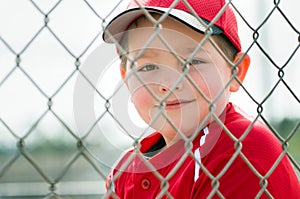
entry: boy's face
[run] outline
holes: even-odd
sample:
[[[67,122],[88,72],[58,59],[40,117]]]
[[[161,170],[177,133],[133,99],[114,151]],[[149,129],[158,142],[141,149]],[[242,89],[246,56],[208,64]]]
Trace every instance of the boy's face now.
[[[127,74],[134,72],[128,79],[126,83],[131,94],[131,99],[143,120],[162,134],[168,144],[176,141],[181,138],[176,129],[186,136],[191,136],[201,125],[201,129],[214,119],[210,113],[214,113],[218,117],[223,111],[228,101],[230,92],[228,87],[226,87],[231,75],[231,70],[227,63],[209,41],[204,42],[204,44],[198,51],[194,52],[199,44],[205,36],[193,30],[181,23],[170,18],[166,18],[161,24],[163,28],[159,33],[159,36],[154,36],[157,29],[153,28],[153,24],[145,19],[138,20],[138,27],[128,31],[128,49],[130,59],[135,61],[133,66],[128,60],[127,65]],[[215,111],[210,111],[211,103],[215,106]],[[190,64],[183,65],[188,59]],[[154,37],[153,41],[149,38]]]

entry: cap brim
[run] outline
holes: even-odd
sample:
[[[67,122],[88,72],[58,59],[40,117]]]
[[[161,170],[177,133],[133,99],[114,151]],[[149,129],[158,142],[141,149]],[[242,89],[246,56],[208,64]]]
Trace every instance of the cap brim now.
[[[130,24],[145,13],[144,9],[150,13],[155,13],[162,14],[168,12],[168,17],[169,16],[177,20],[193,29],[202,33],[206,32],[207,28],[203,23],[209,24],[206,20],[202,19],[202,22],[201,22],[194,16],[184,11],[176,9],[165,8],[159,7],[142,7],[145,9],[137,8],[132,8],[125,11],[121,13],[112,19],[106,27],[103,34],[103,40],[108,43],[114,43],[114,41],[120,41],[123,34],[120,33],[126,31]],[[216,26],[212,26],[213,34],[221,34],[224,32],[220,28]]]

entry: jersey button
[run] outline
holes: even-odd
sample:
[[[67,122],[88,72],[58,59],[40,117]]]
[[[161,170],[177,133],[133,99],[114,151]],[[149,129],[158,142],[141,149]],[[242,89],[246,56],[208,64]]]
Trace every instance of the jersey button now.
[[[147,178],[145,178],[141,180],[141,185],[143,189],[148,190],[151,186],[151,181]]]

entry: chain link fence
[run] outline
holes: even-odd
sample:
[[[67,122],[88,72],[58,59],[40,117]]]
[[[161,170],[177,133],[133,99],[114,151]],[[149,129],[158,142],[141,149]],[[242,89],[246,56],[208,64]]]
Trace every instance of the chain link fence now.
[[[64,0],[43,2],[19,0],[10,1],[1,0],[0,5],[0,158],[0,198],[98,198],[105,195],[105,180],[112,166],[124,150],[136,144],[142,137],[138,134],[133,136],[131,132],[150,131],[141,121],[133,124],[132,120],[138,120],[133,109],[129,108],[128,114],[124,106],[128,106],[127,102],[119,104],[119,98],[130,99],[119,76],[119,61],[114,46],[102,43],[103,28],[112,15],[127,4],[122,1],[96,1],[88,0],[78,1]],[[300,154],[298,144],[300,140],[300,114],[299,68],[300,27],[298,14],[296,8],[300,6],[298,2],[284,1],[254,1],[248,2],[232,0],[230,3],[237,15],[243,48],[252,58],[249,74],[238,95],[232,96],[232,100],[252,114],[256,120],[262,120],[282,143],[283,153],[288,155],[296,171],[300,172]],[[274,163],[269,174],[277,167]],[[160,193],[168,195],[168,190]],[[238,149],[234,155],[240,154]]]

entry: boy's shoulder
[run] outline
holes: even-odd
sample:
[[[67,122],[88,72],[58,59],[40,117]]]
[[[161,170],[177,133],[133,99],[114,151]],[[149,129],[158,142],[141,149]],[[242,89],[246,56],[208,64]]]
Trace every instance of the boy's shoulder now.
[[[274,136],[270,130],[259,118],[260,117],[254,117],[249,115],[236,105],[229,103],[227,107],[226,114],[225,125],[232,134],[238,139],[242,136],[248,135],[245,137],[251,137],[256,135],[257,136],[266,134],[271,136],[272,137]],[[251,136],[248,134],[250,134],[251,131]]]
[[[221,158],[225,155],[232,154],[241,147],[242,152],[248,155],[252,158],[260,158],[262,149],[267,151],[265,152],[271,156],[277,156],[282,150],[281,145],[279,141],[271,131],[258,118],[250,116],[237,106],[231,103],[228,103],[224,112],[220,117],[220,121],[218,122],[215,121],[209,124],[209,133],[206,137],[206,141],[202,148],[203,157],[207,155]],[[272,151],[273,149],[277,152]]]
[[[280,142],[273,132],[257,117],[252,117],[248,115],[237,106],[230,103],[226,114],[225,125],[227,129],[223,130],[222,135],[220,138],[219,143],[227,143],[233,151],[238,147],[237,144],[239,144],[243,153],[247,154],[251,157],[261,158],[264,159],[266,155],[274,156],[273,158],[277,157],[282,151],[282,146]]]

